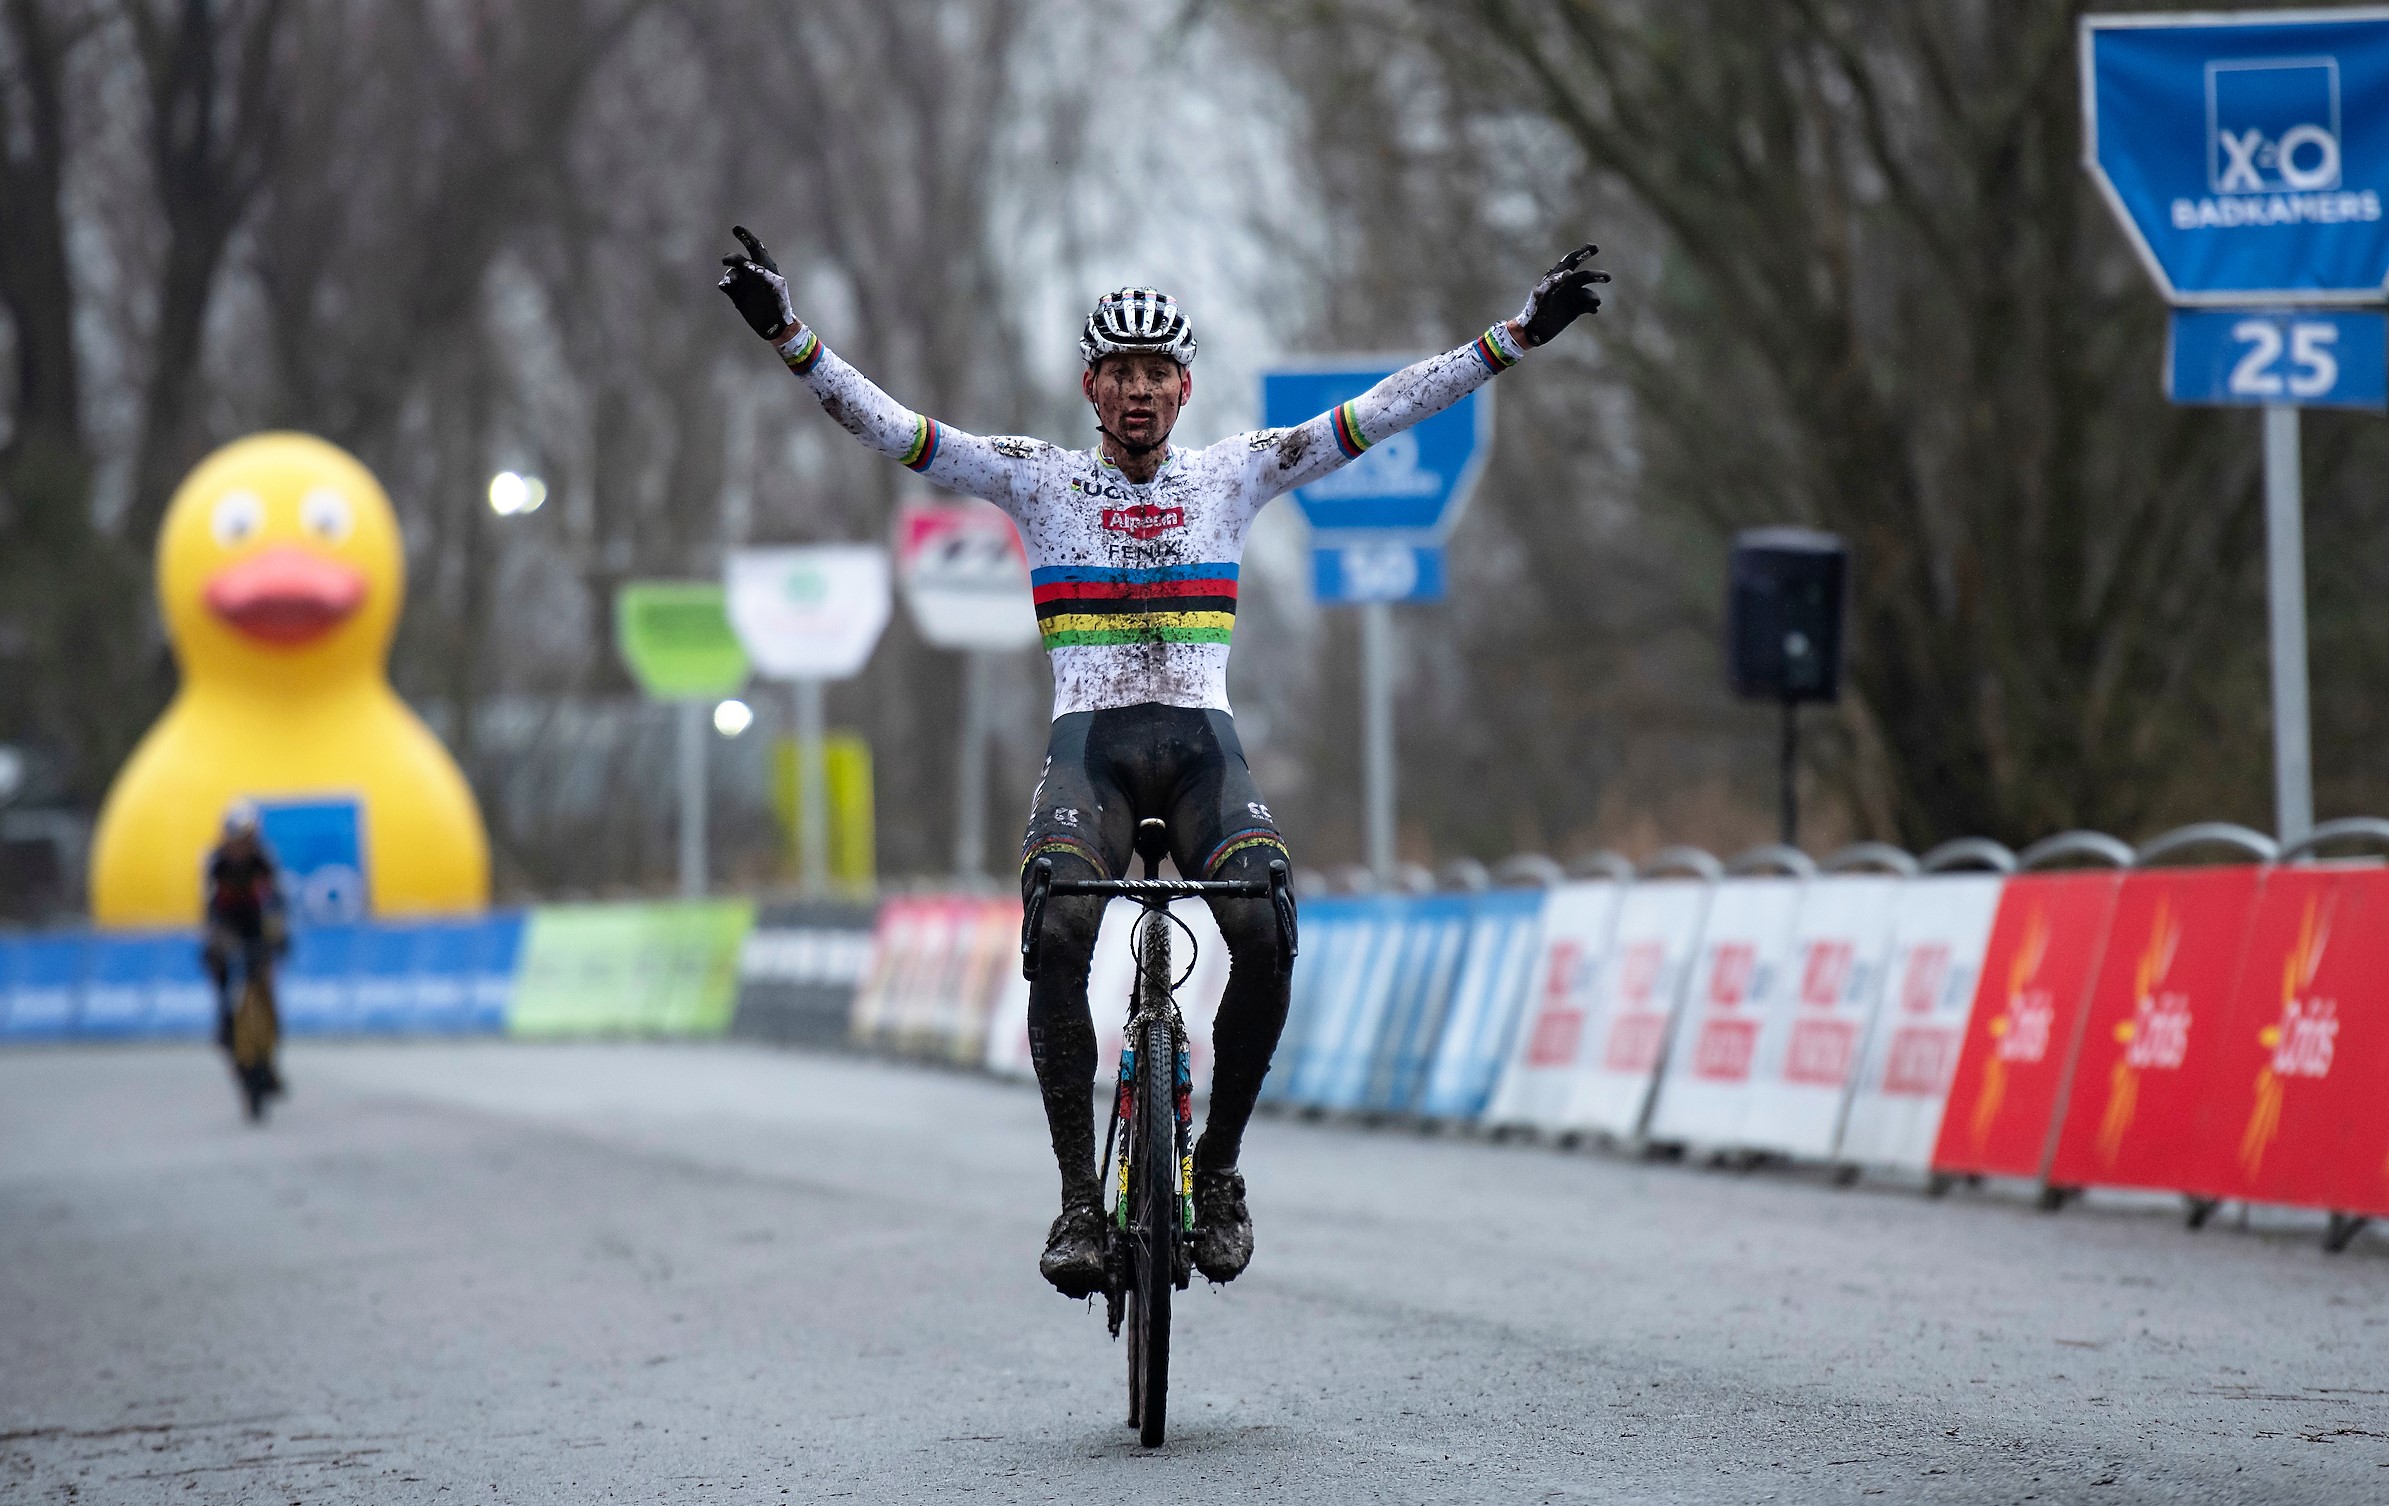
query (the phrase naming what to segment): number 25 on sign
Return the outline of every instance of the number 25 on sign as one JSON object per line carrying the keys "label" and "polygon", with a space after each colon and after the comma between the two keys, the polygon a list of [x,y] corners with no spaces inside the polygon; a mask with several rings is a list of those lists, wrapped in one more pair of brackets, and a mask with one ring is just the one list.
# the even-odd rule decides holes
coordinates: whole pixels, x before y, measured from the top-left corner
{"label": "number 25 on sign", "polygon": [[2176,403],[2202,405],[2289,405],[2389,410],[2389,315],[2374,311],[2178,309],[2172,313],[2167,394]]}

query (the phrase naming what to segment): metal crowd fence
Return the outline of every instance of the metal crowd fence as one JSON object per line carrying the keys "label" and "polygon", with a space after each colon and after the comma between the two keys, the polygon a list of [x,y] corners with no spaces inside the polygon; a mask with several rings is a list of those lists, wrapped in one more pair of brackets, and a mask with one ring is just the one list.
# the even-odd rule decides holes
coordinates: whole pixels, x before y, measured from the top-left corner
{"label": "metal crowd fence", "polygon": [[[2246,828],[2202,822],[2134,848],[2102,833],[2066,832],[2018,852],[1979,838],[1948,843],[1921,856],[1863,843],[1818,862],[1786,847],[1759,847],[1729,860],[1671,847],[1636,865],[1604,853],[1569,866],[1513,859],[1494,878],[1430,893],[1316,895],[1305,900],[1289,1018],[1263,1101],[1278,1108],[1593,1139],[1635,1149],[1819,1163],[1848,1180],[1871,1172],[1919,1176],[1934,1192],[1984,1176],[2029,1180],[2052,1210],[2092,1187],[2180,1193],[2195,1225],[2224,1199],[2326,1210],[2334,1250],[2389,1205],[2389,867],[2327,854],[2389,848],[2389,822],[2361,817],[2327,824],[2287,853]],[[1017,903],[918,896],[883,907],[873,974],[855,1004],[857,1042],[1027,1076],[1026,990],[1016,974]],[[1112,919],[1100,941],[1090,991],[1101,1024],[1127,992],[1126,926]],[[1185,991],[1198,1042],[1226,975],[1207,962]],[[1200,906],[1188,906],[1209,958],[1224,962]]]}
{"label": "metal crowd fence", "polygon": [[[1308,896],[1288,1022],[1263,1101],[1284,1110],[1404,1119],[1678,1151],[1920,1175],[1937,1192],[1964,1178],[2025,1178],[2052,1209],[2094,1186],[2180,1193],[2195,1225],[2224,1200],[2327,1210],[2333,1249],[2389,1204],[2389,842],[2389,820],[2328,822],[2287,852],[2249,829],[2202,822],[2133,848],[2101,833],[2066,832],[2016,853],[1982,838],[1950,842],[1920,856],[1868,842],[1817,861],[1787,847],[1760,846],[1729,860],[1675,846],[1634,865],[1613,854],[1447,869],[1443,890]],[[869,1048],[1022,1078],[1030,1074],[1016,898],[917,893],[868,907],[757,907],[745,901],[540,907],[467,919],[332,927],[301,935],[285,979],[285,1021],[296,1034],[735,1035]],[[213,1019],[192,936],[79,933],[0,937],[0,1041],[205,1035]],[[1197,959],[1183,989],[1201,1084],[1228,956],[1206,909],[1186,903]],[[1131,973],[1126,907],[1116,905],[1099,940],[1089,988],[1111,1054]]]}

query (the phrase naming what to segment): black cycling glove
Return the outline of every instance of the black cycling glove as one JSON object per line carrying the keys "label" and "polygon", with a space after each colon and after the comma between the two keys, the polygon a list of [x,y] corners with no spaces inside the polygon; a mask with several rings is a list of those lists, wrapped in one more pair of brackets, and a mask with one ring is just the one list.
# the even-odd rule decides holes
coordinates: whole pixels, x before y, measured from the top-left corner
{"label": "black cycling glove", "polygon": [[1578,317],[1598,312],[1602,302],[1593,287],[1611,280],[1607,273],[1582,264],[1598,253],[1597,246],[1587,244],[1570,253],[1538,282],[1513,325],[1528,348],[1545,345]]}
{"label": "black cycling glove", "polygon": [[732,232],[745,248],[745,254],[725,256],[722,260],[726,270],[717,284],[758,335],[775,342],[798,324],[785,280],[769,252],[745,226],[734,226]]}

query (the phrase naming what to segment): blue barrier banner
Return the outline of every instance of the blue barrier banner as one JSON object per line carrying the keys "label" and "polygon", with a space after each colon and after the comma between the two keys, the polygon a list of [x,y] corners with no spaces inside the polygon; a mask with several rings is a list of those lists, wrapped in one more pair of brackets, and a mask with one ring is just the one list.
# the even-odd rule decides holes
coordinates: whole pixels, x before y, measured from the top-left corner
{"label": "blue barrier banner", "polygon": [[1512,1054],[1516,1033],[1530,993],[1530,981],[1539,946],[1546,890],[1496,890],[1474,898],[1464,961],[1416,1110],[1433,1118],[1473,1119],[1484,1111],[1500,1074]]}
{"label": "blue barrier banner", "polygon": [[276,983],[284,1034],[293,1035],[348,1034],[360,1028],[354,1002],[354,959],[360,927],[339,925],[305,927],[295,934],[291,950],[282,962]]}
{"label": "blue barrier banner", "polygon": [[[475,1034],[501,1032],[515,988],[525,924],[521,911],[486,915],[299,928],[276,974],[284,1032],[293,1035],[369,1033]],[[215,1027],[215,992],[202,964],[200,937],[190,932],[116,933],[92,932],[0,937],[0,1040],[212,1038]]]}
{"label": "blue barrier banner", "polygon": [[1301,1058],[1296,1063],[1288,1098],[1307,1107],[1350,1106],[1358,1102],[1396,971],[1403,928],[1403,901],[1389,896],[1352,897],[1342,940],[1332,965],[1313,959],[1321,975]]}
{"label": "blue barrier banner", "polygon": [[[1465,893],[1420,895],[1407,899],[1401,962],[1359,1093],[1357,1107],[1377,1113],[1406,1113],[1413,1107],[1447,1011],[1468,935],[1473,896]],[[1330,1105],[1339,1108],[1356,1106],[1341,1102]]]}
{"label": "blue barrier banner", "polygon": [[0,1036],[17,1039],[57,1039],[72,1035],[79,1006],[85,968],[85,939],[79,935],[34,935],[6,941],[6,1009],[0,1012]]}
{"label": "blue barrier banner", "polygon": [[1261,1102],[1282,1103],[1297,1101],[1296,1088],[1318,1037],[1328,980],[1345,975],[1349,968],[1354,936],[1367,912],[1367,902],[1350,896],[1322,896],[1304,899],[1300,905],[1301,946],[1290,982],[1288,1021],[1281,1034],[1273,1069],[1263,1083]]}

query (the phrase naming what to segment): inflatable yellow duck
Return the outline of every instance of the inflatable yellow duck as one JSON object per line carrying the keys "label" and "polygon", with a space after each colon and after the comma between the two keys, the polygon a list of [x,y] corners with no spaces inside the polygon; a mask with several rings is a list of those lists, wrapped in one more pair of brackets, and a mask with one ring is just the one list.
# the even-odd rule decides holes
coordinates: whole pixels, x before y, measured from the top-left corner
{"label": "inflatable yellow duck", "polygon": [[247,800],[266,806],[270,838],[275,802],[352,801],[362,907],[383,915],[471,910],[487,904],[489,859],[486,832],[469,787],[447,751],[386,682],[386,659],[404,594],[404,560],[395,514],[381,486],[360,462],[331,443],[299,433],[264,433],[233,442],[202,461],[172,499],[159,535],[156,569],[163,618],[183,677],[179,692],[118,775],[98,818],[90,867],[92,915],[101,926],[185,926],[201,914],[202,866],[229,806]]}

